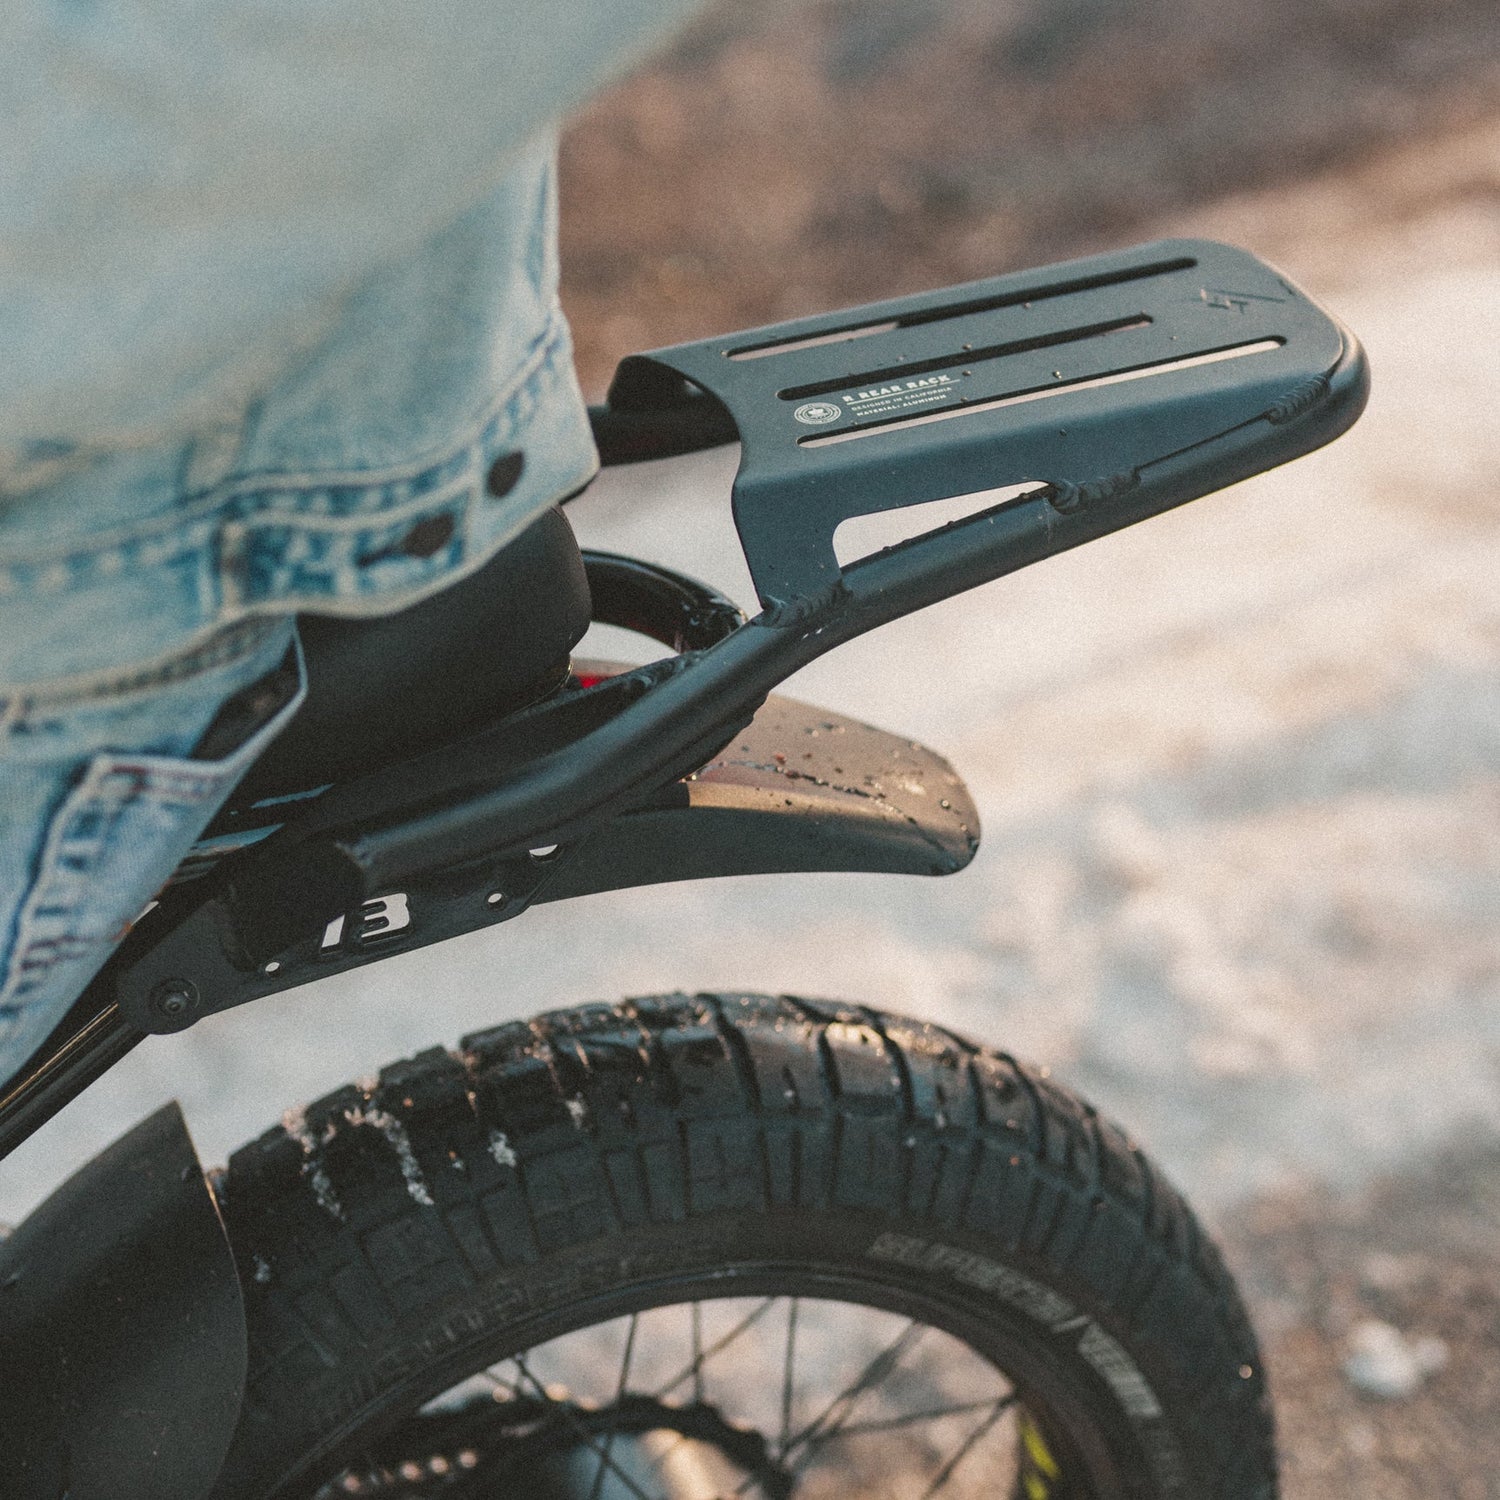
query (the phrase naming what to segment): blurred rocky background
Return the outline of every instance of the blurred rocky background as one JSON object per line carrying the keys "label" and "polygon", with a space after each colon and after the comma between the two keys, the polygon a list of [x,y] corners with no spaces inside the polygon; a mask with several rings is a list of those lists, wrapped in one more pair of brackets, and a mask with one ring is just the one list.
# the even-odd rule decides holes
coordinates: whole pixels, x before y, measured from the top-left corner
{"label": "blurred rocky background", "polygon": [[659,63],[595,104],[567,133],[564,152],[564,286],[587,387],[601,391],[619,355],[641,348],[982,276],[1129,242],[1166,216],[1228,195],[1349,167],[1492,118],[1500,92],[1500,7],[1490,0],[855,0],[724,0],[708,9]]}

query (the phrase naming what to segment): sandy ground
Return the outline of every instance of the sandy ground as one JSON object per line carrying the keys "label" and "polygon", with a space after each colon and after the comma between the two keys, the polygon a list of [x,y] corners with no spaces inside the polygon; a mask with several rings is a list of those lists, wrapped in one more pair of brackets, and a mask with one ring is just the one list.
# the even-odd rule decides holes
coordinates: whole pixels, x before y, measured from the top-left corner
{"label": "sandy ground", "polygon": [[[1222,202],[1158,226],[1236,238],[1269,255],[1321,297],[1367,342],[1376,376],[1372,406],[1352,435],[1312,458],[889,627],[804,672],[791,691],[939,746],[970,781],[984,819],[985,843],[972,869],[946,882],[822,876],[655,888],[544,908],[513,925],[276,998],[144,1046],[0,1169],[0,1218],[16,1218],[59,1177],[163,1098],[181,1097],[206,1160],[219,1159],[283,1108],[403,1053],[535,1009],[667,988],[756,987],[844,996],[936,1018],[1031,1056],[1126,1122],[1227,1236],[1265,1330],[1282,1403],[1291,1496],[1500,1495],[1493,1417],[1500,1352],[1500,692],[1500,428],[1500,126],[1482,124],[1351,173]],[[585,542],[660,558],[747,593],[724,503],[732,453],[611,475],[573,510]],[[1379,1405],[1352,1393],[1338,1372],[1347,1329],[1364,1314],[1448,1339],[1452,1359],[1423,1395]]]}
{"label": "sandy ground", "polygon": [[[1500,1495],[1500,1206],[1500,1155],[1492,1143],[1465,1145],[1413,1164],[1366,1193],[1333,1201],[1311,1187],[1263,1199],[1231,1220],[1228,1245],[1260,1330],[1279,1414],[1285,1500],[1491,1500]],[[1420,1389],[1402,1400],[1376,1400],[1354,1389],[1341,1370],[1361,1324],[1375,1318],[1411,1339],[1439,1340],[1446,1362]]]}

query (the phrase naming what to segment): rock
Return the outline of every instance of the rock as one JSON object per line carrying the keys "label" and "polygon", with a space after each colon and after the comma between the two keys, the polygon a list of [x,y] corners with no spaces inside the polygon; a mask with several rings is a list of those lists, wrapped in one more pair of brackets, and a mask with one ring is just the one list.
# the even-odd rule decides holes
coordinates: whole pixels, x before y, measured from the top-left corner
{"label": "rock", "polygon": [[1384,1400],[1404,1399],[1413,1395],[1427,1377],[1443,1367],[1448,1360],[1448,1349],[1443,1340],[1432,1336],[1407,1336],[1391,1325],[1380,1320],[1364,1320],[1355,1325],[1349,1334],[1343,1372],[1350,1385],[1361,1394]]}
{"label": "rock", "polygon": [[1360,1266],[1360,1282],[1366,1291],[1395,1295],[1410,1290],[1415,1282],[1420,1279],[1425,1268],[1415,1257],[1395,1255],[1383,1252],[1373,1252],[1364,1258]]}

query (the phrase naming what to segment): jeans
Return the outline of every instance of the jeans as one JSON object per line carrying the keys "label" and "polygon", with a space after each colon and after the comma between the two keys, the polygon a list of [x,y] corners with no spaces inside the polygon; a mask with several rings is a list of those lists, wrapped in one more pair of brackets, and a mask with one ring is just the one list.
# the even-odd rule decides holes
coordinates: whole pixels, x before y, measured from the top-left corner
{"label": "jeans", "polygon": [[286,656],[297,610],[369,615],[401,607],[476,569],[546,507],[585,484],[597,465],[558,299],[553,119],[692,8],[690,0],[562,0],[550,6],[456,0],[416,8],[396,0],[132,0],[102,8],[66,0],[12,0],[0,62],[0,659],[0,1085],[40,1046],[296,702],[225,756],[201,760],[193,751],[223,702]]}

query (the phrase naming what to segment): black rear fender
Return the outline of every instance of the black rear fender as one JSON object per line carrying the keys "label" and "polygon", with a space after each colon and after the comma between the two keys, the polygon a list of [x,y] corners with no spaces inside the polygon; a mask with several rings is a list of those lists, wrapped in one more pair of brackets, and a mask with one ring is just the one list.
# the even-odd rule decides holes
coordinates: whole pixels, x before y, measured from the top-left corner
{"label": "black rear fender", "polygon": [[216,1479],[241,1407],[247,1360],[246,1328],[240,1286],[223,1227],[178,1106],[172,1102],[148,1117],[60,1186],[0,1247],[0,1462],[8,1500],[202,1500]]}

